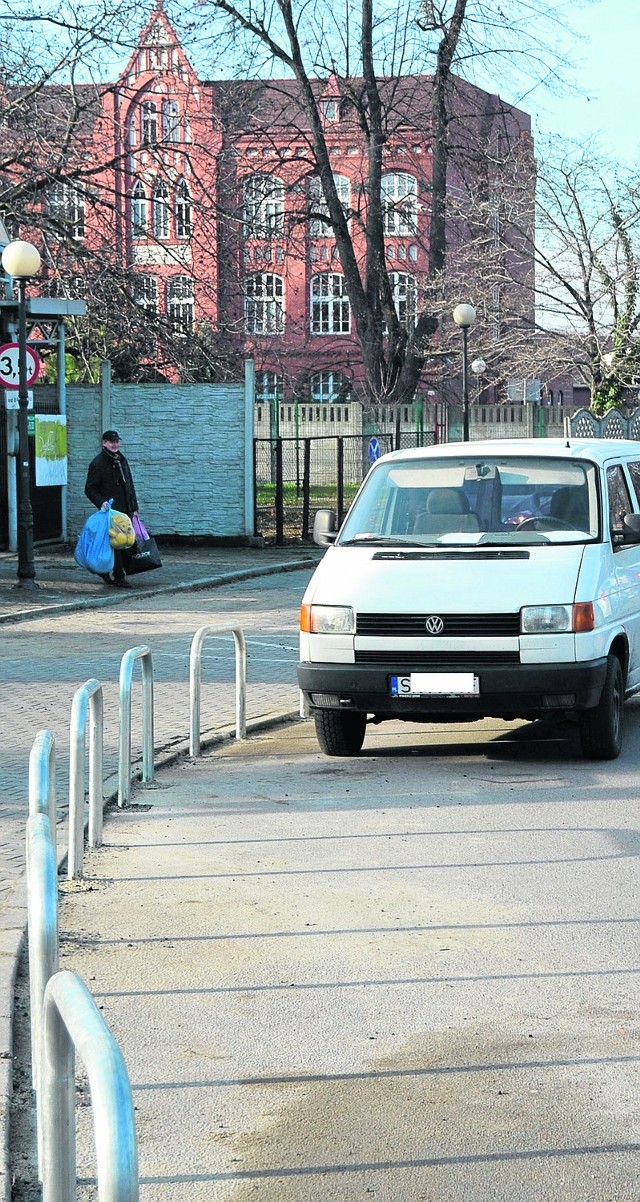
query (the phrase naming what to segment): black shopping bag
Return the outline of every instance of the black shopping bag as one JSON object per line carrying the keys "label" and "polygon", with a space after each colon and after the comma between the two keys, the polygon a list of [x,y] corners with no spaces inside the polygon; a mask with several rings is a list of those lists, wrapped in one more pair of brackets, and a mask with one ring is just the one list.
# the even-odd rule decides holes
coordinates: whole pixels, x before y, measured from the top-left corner
{"label": "black shopping bag", "polygon": [[155,540],[148,532],[138,517],[134,517],[133,523],[137,541],[128,553],[128,560],[126,567],[127,574],[131,575],[153,570],[162,566],[160,555]]}

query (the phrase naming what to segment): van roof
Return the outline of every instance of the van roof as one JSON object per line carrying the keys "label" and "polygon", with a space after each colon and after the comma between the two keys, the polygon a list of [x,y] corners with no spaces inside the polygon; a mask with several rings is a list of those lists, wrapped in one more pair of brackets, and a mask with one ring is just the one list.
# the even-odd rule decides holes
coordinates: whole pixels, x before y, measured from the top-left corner
{"label": "van roof", "polygon": [[382,457],[385,461],[392,460],[398,461],[437,457],[441,458],[456,457],[469,454],[476,455],[520,457],[524,456],[569,458],[584,459],[601,464],[613,457],[632,456],[640,460],[640,442],[620,439],[601,439],[547,438],[523,439],[499,439],[479,441],[446,443],[429,447],[409,449],[391,452]]}

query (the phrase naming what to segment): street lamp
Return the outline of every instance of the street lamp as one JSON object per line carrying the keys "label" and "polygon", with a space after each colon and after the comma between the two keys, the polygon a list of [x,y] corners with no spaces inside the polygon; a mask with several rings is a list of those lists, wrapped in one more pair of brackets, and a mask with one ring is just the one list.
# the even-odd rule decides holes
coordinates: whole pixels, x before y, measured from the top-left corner
{"label": "street lamp", "polygon": [[485,373],[487,366],[485,360],[481,357],[480,357],[473,360],[471,364],[471,370],[477,380],[477,399],[479,402],[481,390],[481,376]]}
{"label": "street lamp", "polygon": [[33,515],[30,493],[31,488],[28,434],[27,338],[26,323],[26,283],[39,271],[41,259],[37,248],[27,241],[17,240],[8,244],[2,253],[2,268],[17,282],[18,294],[18,455],[20,465],[18,509],[18,587],[36,589],[33,545]]}
{"label": "street lamp", "polygon": [[469,406],[468,383],[468,356],[467,349],[468,331],[476,322],[476,310],[471,304],[461,303],[455,307],[452,314],[455,324],[462,329],[463,339],[463,361],[462,382],[463,404],[463,441],[469,441]]}

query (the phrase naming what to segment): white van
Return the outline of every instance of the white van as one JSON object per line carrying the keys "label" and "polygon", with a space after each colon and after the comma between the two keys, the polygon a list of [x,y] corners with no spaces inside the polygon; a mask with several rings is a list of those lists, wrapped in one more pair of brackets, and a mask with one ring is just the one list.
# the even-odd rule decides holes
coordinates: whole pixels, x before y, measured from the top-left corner
{"label": "white van", "polygon": [[624,699],[640,690],[640,444],[630,441],[542,439],[459,443],[387,454],[368,473],[338,534],[331,511],[319,510],[314,524],[314,541],[329,546],[305,593],[301,610],[299,685],[314,716],[319,744],[327,755],[354,755],[362,748],[367,721],[402,720],[433,723],[490,717],[536,719],[576,712],[584,757],[615,759],[621,750]]}

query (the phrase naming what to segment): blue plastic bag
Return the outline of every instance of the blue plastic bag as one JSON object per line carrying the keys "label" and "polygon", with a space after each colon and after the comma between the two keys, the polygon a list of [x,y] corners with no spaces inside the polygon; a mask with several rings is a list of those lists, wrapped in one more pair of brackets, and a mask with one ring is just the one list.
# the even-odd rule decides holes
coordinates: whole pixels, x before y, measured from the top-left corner
{"label": "blue plastic bag", "polygon": [[111,501],[107,507],[96,512],[88,518],[79,536],[73,557],[79,565],[96,574],[102,574],[109,573],[114,568],[114,552],[109,539],[109,529],[111,517]]}

